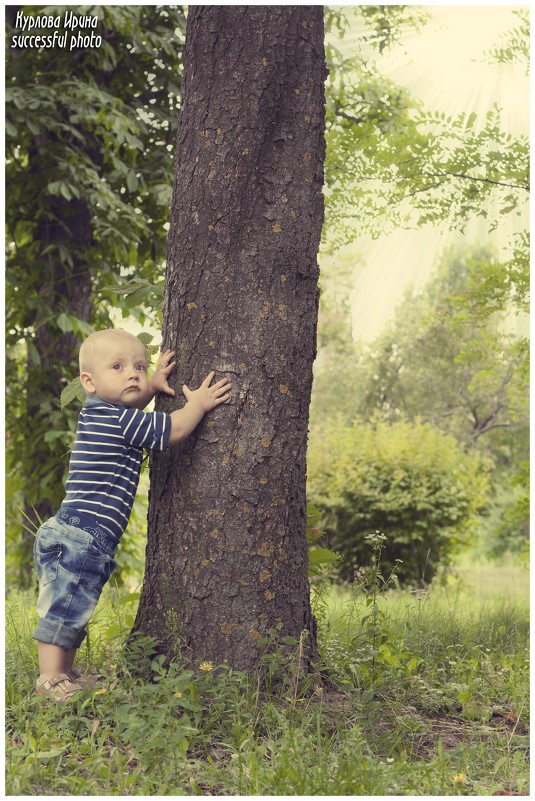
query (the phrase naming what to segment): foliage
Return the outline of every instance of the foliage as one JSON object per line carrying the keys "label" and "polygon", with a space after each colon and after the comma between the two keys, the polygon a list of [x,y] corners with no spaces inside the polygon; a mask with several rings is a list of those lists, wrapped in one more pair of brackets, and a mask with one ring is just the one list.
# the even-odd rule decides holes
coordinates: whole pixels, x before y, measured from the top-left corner
{"label": "foliage", "polygon": [[[328,48],[331,69],[327,89],[326,228],[323,248],[334,249],[353,240],[357,232],[378,236],[395,228],[447,222],[452,229],[463,230],[470,219],[483,218],[491,231],[508,215],[519,215],[526,206],[529,190],[529,141],[527,136],[514,136],[505,129],[500,108],[494,106],[488,110],[483,121],[470,111],[453,116],[428,108],[382,74],[380,64],[360,44],[348,57],[334,46]],[[511,40],[523,44],[514,50],[518,58],[526,57],[529,49],[529,29],[527,15],[520,12],[521,26],[510,34]],[[362,7],[364,16],[371,13],[378,30],[382,29],[381,15],[385,7]],[[504,50],[496,49],[491,53],[494,60],[509,60],[513,52],[513,45]],[[404,22],[417,30],[425,20],[409,18]],[[398,39],[400,31],[398,26],[389,46]],[[396,10],[403,16],[405,7],[386,7]]]}
{"label": "foliage", "polygon": [[437,276],[419,296],[409,293],[399,306],[394,320],[373,345],[368,368],[369,378],[365,388],[367,410],[379,409],[388,420],[402,415],[412,419],[419,415],[454,435],[469,448],[490,431],[513,426],[513,418],[525,415],[525,395],[523,362],[517,338],[503,333],[505,303],[499,303],[496,294],[492,294],[492,311],[483,312],[484,302],[479,303],[479,289],[487,283],[485,272],[495,274],[494,263],[483,250],[462,248],[445,252]]}
{"label": "foliage", "polygon": [[[347,423],[356,417],[365,420],[378,411],[387,420],[423,418],[444,432],[454,434],[464,447],[492,455],[499,471],[493,476],[496,486],[522,480],[524,473],[513,466],[526,458],[527,420],[528,339],[507,334],[507,319],[528,312],[529,242],[527,233],[516,234],[504,254],[495,255],[482,249],[445,253],[439,277],[422,296],[407,295],[393,322],[371,346],[350,340],[349,291],[342,297],[329,290],[345,252],[339,247],[366,233],[377,236],[392,228],[442,223],[461,230],[472,219],[486,220],[489,229],[504,225],[521,212],[528,196],[528,139],[505,131],[500,110],[492,107],[481,120],[470,109],[454,118],[423,106],[408,91],[382,76],[380,60],[357,43],[348,57],[335,46],[328,50],[332,67],[327,90],[327,136],[326,193],[327,211],[322,268],[322,306],[319,324],[319,346],[311,414],[313,436],[321,436],[322,422],[339,413]],[[505,48],[495,47],[488,56],[493,61],[529,60],[528,16],[519,10],[520,25],[505,35]],[[527,487],[509,517],[522,529]],[[346,17],[345,35],[355,32]]]}
{"label": "foliage", "polygon": [[334,46],[334,37],[340,42],[348,32],[356,24],[358,28],[358,46],[363,61],[366,53],[376,50],[380,53],[389,50],[400,43],[401,36],[408,31],[418,30],[428,21],[428,14],[423,8],[403,5],[383,5],[377,6],[359,5],[350,7],[330,6],[325,7],[325,25],[328,36],[326,44],[327,56],[331,69],[334,56],[340,57],[340,51]]}
{"label": "foliage", "polygon": [[[449,576],[443,587],[437,581],[425,589],[408,592],[384,592],[385,584],[377,573],[375,563],[371,570],[372,584],[363,585],[364,576],[353,584],[349,590],[337,590],[332,600],[345,604],[337,614],[337,605],[331,605],[330,625],[326,630],[326,647],[330,660],[344,666],[336,674],[337,680],[349,686],[357,685],[364,692],[372,689],[384,697],[396,685],[399,699],[412,698],[415,706],[445,724],[457,716],[487,724],[501,707],[517,695],[512,682],[512,664],[507,658],[500,662],[500,678],[491,676],[489,639],[494,639],[497,649],[507,653],[511,639],[519,636],[518,645],[527,660],[527,628],[521,635],[511,622],[511,597],[501,575],[512,568],[487,568],[471,563],[463,568],[461,575]],[[496,679],[501,686],[500,699],[492,701],[489,689]],[[348,641],[350,621],[361,621],[355,637]],[[529,583],[525,575],[523,592],[527,593]],[[474,578],[481,571],[483,582]],[[476,600],[475,587],[482,596]],[[412,734],[418,738],[417,726]],[[515,568],[517,582],[520,570]],[[410,714],[407,721],[410,730]]]}
{"label": "foliage", "polygon": [[512,11],[519,21],[518,26],[507,32],[500,38],[504,41],[496,45],[488,52],[488,61],[509,64],[516,63],[523,63],[525,68],[526,75],[529,75],[530,47],[530,35],[529,12],[527,8],[519,8]]}
{"label": "foliage", "polygon": [[[89,10],[98,17],[99,49],[7,49],[6,86],[6,192],[7,426],[10,433],[8,460],[14,475],[13,501],[9,508],[9,537],[19,540],[21,508],[34,520],[51,513],[61,500],[66,459],[75,426],[75,409],[60,409],[60,392],[77,372],[77,351],[81,340],[94,329],[109,326],[118,300],[110,288],[133,276],[140,280],[162,270],[172,180],[173,146],[176,129],[185,10],[175,6],[97,6]],[[8,45],[18,10],[28,16],[88,15],[88,6],[24,6],[8,9]],[[126,311],[142,323],[147,319],[147,310],[140,302]],[[22,563],[29,565],[29,542]]]}
{"label": "foliage", "polygon": [[496,483],[485,514],[480,523],[480,530],[481,550],[491,558],[503,559],[506,554],[513,554],[527,565],[529,564],[529,521],[530,517],[529,500],[529,462],[523,460],[500,481]]}
{"label": "foliage", "polygon": [[346,425],[356,418],[366,421],[376,415],[389,422],[419,419],[456,438],[464,450],[479,452],[493,461],[492,484],[497,495],[510,501],[492,503],[493,514],[480,520],[479,528],[491,554],[504,546],[508,538],[514,551],[525,541],[529,484],[521,463],[527,459],[529,416],[527,389],[529,367],[527,338],[507,333],[507,321],[513,313],[525,315],[528,306],[529,266],[526,237],[519,237],[518,244],[508,260],[498,263],[487,248],[451,248],[443,254],[434,278],[419,295],[410,291],[397,308],[394,318],[371,344],[347,342],[344,347],[338,337],[326,342],[315,366],[315,385],[311,413],[313,438],[321,435],[323,421],[338,413]]}
{"label": "foliage", "polygon": [[382,562],[382,555],[387,543],[387,536],[377,531],[364,537],[372,555],[372,561],[368,568],[357,571],[354,582],[351,589],[355,596],[361,596],[364,615],[360,620],[361,632],[350,641],[356,657],[355,662],[354,678],[365,687],[376,690],[383,684],[385,668],[393,667],[401,670],[409,677],[417,672],[420,662],[418,658],[411,655],[406,649],[403,642],[399,643],[391,636],[391,628],[387,613],[382,602],[386,593],[395,583],[401,562],[398,559],[386,577]]}
{"label": "foliage", "polygon": [[[375,118],[363,125],[353,111],[341,113],[339,105],[335,113],[344,119],[333,126],[329,136],[331,142],[328,185],[327,226],[337,244],[347,241],[354,229],[354,221],[374,236],[394,228],[448,221],[451,228],[463,231],[468,219],[484,217],[492,230],[497,227],[502,216],[514,212],[519,215],[527,200],[529,189],[528,167],[529,151],[527,137],[515,137],[501,128],[501,111],[496,107],[487,113],[484,126],[477,131],[475,114],[446,117],[443,113],[421,111],[415,120],[407,120],[403,129],[399,124],[400,112],[404,110],[401,92],[390,89],[388,106],[397,104],[398,120],[390,109],[384,122]],[[343,162],[344,176],[353,176],[342,183],[334,177],[340,174]],[[389,142],[389,126],[394,133]],[[374,181],[381,174],[381,185]],[[359,102],[370,103],[364,96]],[[361,147],[355,148],[355,140],[359,141]],[[354,107],[356,98],[348,102]],[[353,130],[359,124],[358,134]]]}
{"label": "foliage", "polygon": [[379,531],[387,537],[382,557],[383,569],[389,572],[395,568],[400,583],[417,584],[430,581],[440,565],[447,564],[459,546],[468,542],[474,515],[484,505],[488,483],[481,462],[477,457],[464,454],[454,438],[440,433],[427,424],[398,422],[390,425],[376,418],[367,424],[356,421],[349,427],[339,420],[326,425],[309,449],[309,497],[324,512],[323,525],[331,546],[343,556],[340,572],[346,580],[373,561],[373,550],[367,537]]}
{"label": "foliage", "polygon": [[[165,667],[148,638],[140,639],[129,652],[123,648],[136,600],[107,588],[96,622],[91,623],[91,649],[82,655],[82,669],[98,669],[104,677],[101,689],[62,706],[39,702],[34,693],[36,649],[30,633],[35,622],[26,594],[15,594],[8,602],[6,644],[6,793],[16,795],[378,795],[490,795],[496,792],[527,792],[529,777],[527,727],[529,682],[527,600],[505,605],[501,576],[495,569],[485,587],[501,589],[477,608],[474,595],[454,585],[448,590],[433,586],[425,595],[377,592],[377,636],[390,648],[376,655],[375,681],[371,685],[365,658],[372,620],[361,621],[369,613],[368,594],[359,587],[332,592],[318,638],[331,683],[294,689],[296,658],[286,668],[287,681],[273,690],[263,689],[258,676],[244,676],[227,665],[187,665],[177,661]],[[141,662],[148,678],[138,676]]]}
{"label": "foliage", "polygon": [[[96,260],[93,269],[104,285],[106,272],[162,257],[164,242],[159,241],[158,230],[165,224],[170,193],[169,174],[172,162],[173,127],[180,87],[177,73],[180,63],[176,28],[184,28],[183,13],[173,6],[166,10],[137,7],[95,7],[103,42],[102,48],[75,52],[38,50],[10,53],[6,92],[8,148],[8,227],[16,247],[14,262],[30,268],[41,254],[72,266],[73,257],[58,242],[50,241],[44,254],[36,234],[43,221],[55,222],[53,198],[80,199],[92,210],[91,226],[93,238],[90,253],[83,252],[84,258]],[[66,7],[39,8],[40,14],[63,14]],[[87,13],[87,7],[74,7],[74,13]],[[41,167],[38,184],[33,161]],[[34,15],[33,7],[23,7],[24,14]],[[32,287],[36,278],[29,276]]]}
{"label": "foliage", "polygon": [[400,43],[403,34],[409,31],[419,30],[428,20],[428,14],[423,7],[400,5],[360,5],[350,10],[360,18],[364,24],[363,43],[368,44],[381,53],[392,48]]}
{"label": "foliage", "polygon": [[[530,281],[529,236],[526,231],[514,238],[512,251],[508,259],[500,262],[491,259],[470,263],[466,283],[450,295],[447,313],[447,327],[455,338],[465,330],[474,330],[475,336],[464,341],[455,359],[461,368],[470,370],[474,375],[468,390],[473,393],[494,392],[494,404],[492,413],[485,416],[479,415],[477,429],[483,433],[495,429],[494,451],[498,456],[498,462],[512,469],[512,484],[523,489],[513,516],[523,527],[526,523],[529,492],[529,481],[523,465],[528,457],[527,449],[529,425],[529,340],[526,333],[507,334],[507,319],[520,316],[526,324],[529,311],[529,285]],[[496,429],[507,435],[496,438]],[[499,325],[493,329],[496,319]]]}
{"label": "foliage", "polygon": [[351,297],[354,282],[353,275],[357,267],[361,269],[365,266],[362,259],[353,252],[345,253],[341,251],[335,255],[329,254],[322,254],[320,261],[320,302],[318,318],[318,333],[317,340],[319,353],[327,352],[331,354],[342,355],[347,354],[352,344]]}
{"label": "foliage", "polygon": [[512,240],[512,247],[504,260],[493,258],[468,258],[468,264],[471,268],[468,272],[465,284],[454,288],[458,291],[451,296],[458,321],[469,319],[483,321],[497,313],[512,312],[516,316],[529,313],[529,296],[530,282],[529,278],[530,244],[529,232],[525,231],[515,235]]}

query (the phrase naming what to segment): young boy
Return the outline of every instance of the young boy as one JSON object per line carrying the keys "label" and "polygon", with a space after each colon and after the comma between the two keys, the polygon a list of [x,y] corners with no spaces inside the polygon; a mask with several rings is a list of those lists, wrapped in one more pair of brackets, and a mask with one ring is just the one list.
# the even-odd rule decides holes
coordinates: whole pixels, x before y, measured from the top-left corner
{"label": "young boy", "polygon": [[90,334],[80,348],[80,379],[87,397],[79,418],[76,439],[71,456],[65,498],[57,514],[41,526],[36,536],[34,556],[39,582],[38,614],[40,619],[33,636],[38,642],[40,674],[36,684],[37,692],[59,701],[68,700],[74,694],[95,684],[94,680],[84,676],[73,665],[77,650],[86,635],[85,627],[115,566],[114,551],[128,522],[139,479],[143,450],[160,451],[188,436],[207,412],[229,399],[231,386],[226,378],[210,386],[215,372],[210,373],[196,391],[183,387],[187,402],[184,407],[171,413],[141,411],[158,392],[175,395],[167,380],[176,363],[171,361],[174,353],[168,350],[161,355],[156,371],[148,379],[146,349],[137,337],[124,331],[109,329]]}

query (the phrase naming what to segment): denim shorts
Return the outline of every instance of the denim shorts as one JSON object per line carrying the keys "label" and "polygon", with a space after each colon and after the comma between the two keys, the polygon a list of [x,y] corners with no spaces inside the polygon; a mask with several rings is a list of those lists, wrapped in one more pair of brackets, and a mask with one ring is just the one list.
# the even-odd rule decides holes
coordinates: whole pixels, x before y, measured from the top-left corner
{"label": "denim shorts", "polygon": [[86,626],[96,606],[104,586],[116,566],[112,551],[103,543],[86,531],[64,523],[53,517],[41,526],[37,533],[34,548],[34,558],[39,584],[37,611],[40,619],[32,638],[43,642],[57,645],[67,650],[79,646],[87,634]]}

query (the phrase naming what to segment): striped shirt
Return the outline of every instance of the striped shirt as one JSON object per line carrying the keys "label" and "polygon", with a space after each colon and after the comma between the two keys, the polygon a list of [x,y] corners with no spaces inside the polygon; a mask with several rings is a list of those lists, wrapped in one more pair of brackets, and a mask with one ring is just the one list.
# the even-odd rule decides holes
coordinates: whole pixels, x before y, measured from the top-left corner
{"label": "striped shirt", "polygon": [[73,525],[86,530],[96,527],[106,530],[116,545],[127,525],[138,485],[144,449],[151,451],[162,451],[167,447],[171,428],[171,416],[161,412],[147,413],[127,406],[115,405],[94,397],[88,397],[80,413],[75,443],[71,454],[65,497],[57,516]]}

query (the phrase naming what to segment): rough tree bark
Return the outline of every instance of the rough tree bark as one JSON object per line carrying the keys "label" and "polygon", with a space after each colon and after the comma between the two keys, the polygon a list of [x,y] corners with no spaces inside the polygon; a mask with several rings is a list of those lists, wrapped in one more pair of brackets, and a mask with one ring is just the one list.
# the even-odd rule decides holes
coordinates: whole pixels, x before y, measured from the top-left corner
{"label": "rough tree bark", "polygon": [[[233,401],[208,414],[190,439],[152,459],[146,573],[134,630],[158,637],[164,652],[222,663],[225,659],[237,669],[253,669],[259,662],[258,640],[273,630],[297,638],[306,630],[305,665],[316,659],[315,623],[311,613],[307,565],[305,480],[309,406],[315,353],[318,298],[317,254],[323,220],[324,88],[323,8],[319,6],[189,6],[184,62],[185,70],[169,240],[162,346],[176,349],[178,364],[173,378],[178,398],[183,383],[195,388],[211,368],[233,380]],[[164,398],[158,408],[169,411],[179,404]]]}

